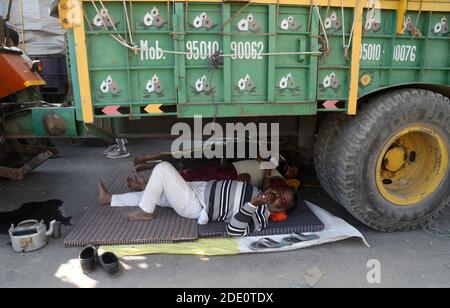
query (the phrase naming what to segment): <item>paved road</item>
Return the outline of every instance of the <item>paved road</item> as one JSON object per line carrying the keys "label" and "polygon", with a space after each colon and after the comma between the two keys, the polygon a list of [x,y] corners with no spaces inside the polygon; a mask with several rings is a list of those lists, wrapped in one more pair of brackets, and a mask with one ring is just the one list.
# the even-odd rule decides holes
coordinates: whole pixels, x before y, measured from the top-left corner
{"label": "paved road", "polygon": [[[386,287],[450,287],[450,241],[432,237],[421,230],[410,232],[387,234],[372,231],[355,220],[341,208],[334,204],[319,187],[315,187],[314,182],[307,179],[305,183],[314,186],[303,188],[303,197],[323,207],[357,227],[366,237],[372,248],[365,247],[359,240],[353,239],[304,250],[273,254],[259,254],[205,258],[194,256],[179,256],[155,255],[142,257],[126,258],[122,261],[128,271],[118,280],[109,280],[100,270],[87,277],[81,274],[77,262],[78,249],[63,249],[62,239],[53,242],[40,251],[24,255],[14,253],[8,244],[8,237],[0,234],[0,287],[282,287]],[[23,182],[0,181],[0,212],[10,211],[25,203],[59,199],[65,203],[62,208],[66,215],[73,216],[72,223],[76,224],[96,194],[96,183],[99,177],[107,178],[122,161],[107,160],[101,156],[102,148],[64,144],[59,145],[61,155],[43,165]],[[170,145],[169,141],[159,140],[150,142],[137,141],[129,147],[133,154],[163,151]],[[368,262],[373,259],[381,261],[381,284],[371,284],[367,282]],[[440,221],[450,228],[450,212]],[[69,233],[71,227],[63,227],[63,237]]]}

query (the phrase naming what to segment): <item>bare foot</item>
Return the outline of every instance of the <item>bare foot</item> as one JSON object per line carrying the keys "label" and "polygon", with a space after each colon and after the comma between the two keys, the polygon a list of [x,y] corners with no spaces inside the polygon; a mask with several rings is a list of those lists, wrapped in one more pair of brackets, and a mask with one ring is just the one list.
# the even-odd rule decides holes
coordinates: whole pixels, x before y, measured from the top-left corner
{"label": "bare foot", "polygon": [[145,162],[145,161],[142,160],[145,159],[141,156],[137,156],[133,159],[133,163],[134,167],[135,167]]}
{"label": "bare foot", "polygon": [[102,206],[108,205],[110,204],[112,199],[112,195],[108,192],[103,182],[100,180],[98,184],[98,193],[99,191],[97,203]]}
{"label": "bare foot", "polygon": [[125,218],[129,221],[149,221],[155,218],[156,217],[155,213],[147,213],[140,209],[140,208],[136,209],[136,210],[128,212],[125,216]]}
{"label": "bare foot", "polygon": [[127,181],[128,188],[132,191],[141,191],[145,190],[146,184],[145,186],[145,182],[139,180],[135,177],[136,178],[130,177],[128,177],[126,181]]}

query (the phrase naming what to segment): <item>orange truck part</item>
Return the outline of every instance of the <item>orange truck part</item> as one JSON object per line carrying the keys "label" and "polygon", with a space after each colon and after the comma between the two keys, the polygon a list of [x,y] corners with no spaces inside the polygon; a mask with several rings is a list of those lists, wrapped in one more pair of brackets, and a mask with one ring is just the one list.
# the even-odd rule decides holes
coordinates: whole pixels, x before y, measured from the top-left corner
{"label": "orange truck part", "polygon": [[0,51],[0,99],[32,86],[46,85],[45,81],[36,73],[30,70],[25,59],[20,54]]}

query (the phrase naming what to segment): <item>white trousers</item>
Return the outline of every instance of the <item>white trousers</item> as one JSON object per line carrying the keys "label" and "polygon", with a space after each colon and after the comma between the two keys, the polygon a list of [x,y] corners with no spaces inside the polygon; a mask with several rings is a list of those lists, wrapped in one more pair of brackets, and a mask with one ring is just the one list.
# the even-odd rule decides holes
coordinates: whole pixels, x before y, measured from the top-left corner
{"label": "white trousers", "polygon": [[179,173],[170,163],[162,162],[155,167],[149,180],[145,190],[142,192],[134,192],[118,195],[112,195],[111,207],[135,207],[139,206],[142,210],[148,213],[153,213],[157,205],[161,207],[171,207],[181,216],[188,219],[198,219],[203,209],[203,208],[193,188],[183,179]]}

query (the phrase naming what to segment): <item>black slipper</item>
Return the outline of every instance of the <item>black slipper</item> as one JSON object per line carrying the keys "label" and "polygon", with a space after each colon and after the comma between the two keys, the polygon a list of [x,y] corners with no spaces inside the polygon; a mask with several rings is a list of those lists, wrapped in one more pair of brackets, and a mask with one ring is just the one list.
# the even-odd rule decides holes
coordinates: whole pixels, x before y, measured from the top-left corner
{"label": "black slipper", "polygon": [[98,257],[98,261],[109,277],[113,279],[118,277],[121,273],[121,267],[119,259],[114,253],[108,252],[106,252],[99,256]]}
{"label": "black slipper", "polygon": [[87,246],[80,252],[79,257],[81,268],[84,274],[88,274],[92,272],[95,268],[96,263],[97,249],[93,246]]}

